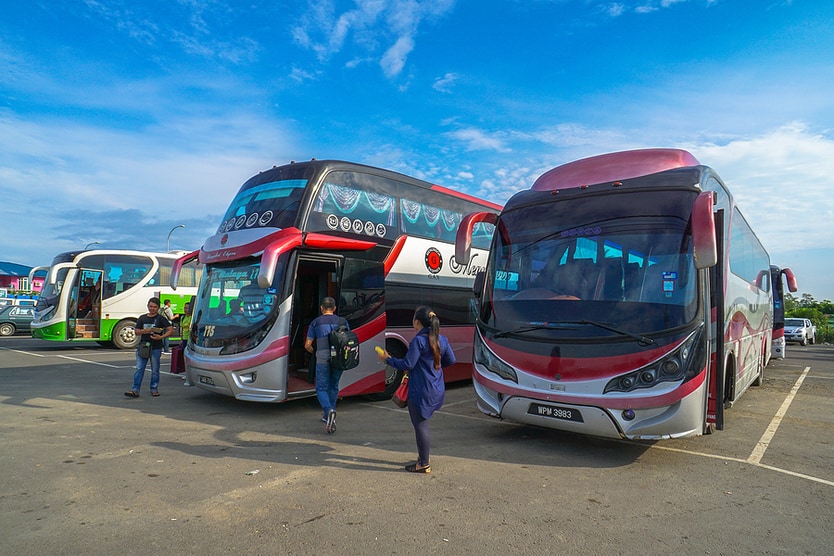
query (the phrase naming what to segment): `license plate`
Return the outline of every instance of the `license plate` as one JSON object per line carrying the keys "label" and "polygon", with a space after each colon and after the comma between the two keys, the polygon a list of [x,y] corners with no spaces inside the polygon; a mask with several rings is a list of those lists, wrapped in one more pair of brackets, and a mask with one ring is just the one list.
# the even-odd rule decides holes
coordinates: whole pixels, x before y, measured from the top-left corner
{"label": "license plate", "polygon": [[535,403],[531,403],[528,409],[528,414],[552,418],[555,419],[572,421],[577,422],[584,422],[580,412],[576,409]]}
{"label": "license plate", "polygon": [[215,385],[213,380],[211,377],[203,375],[199,375],[199,382],[205,384],[213,386]]}

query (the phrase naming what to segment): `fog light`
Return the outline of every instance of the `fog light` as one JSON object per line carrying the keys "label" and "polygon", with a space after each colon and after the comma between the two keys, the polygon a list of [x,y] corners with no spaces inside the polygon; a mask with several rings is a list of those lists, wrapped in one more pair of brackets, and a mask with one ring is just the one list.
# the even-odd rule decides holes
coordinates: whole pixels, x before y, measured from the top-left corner
{"label": "fog light", "polygon": [[255,382],[257,375],[256,371],[251,373],[249,373],[240,375],[240,379],[242,383],[246,384],[250,384]]}
{"label": "fog light", "polygon": [[634,419],[635,417],[635,413],[632,409],[627,409],[622,412],[622,415],[623,419],[629,421]]}

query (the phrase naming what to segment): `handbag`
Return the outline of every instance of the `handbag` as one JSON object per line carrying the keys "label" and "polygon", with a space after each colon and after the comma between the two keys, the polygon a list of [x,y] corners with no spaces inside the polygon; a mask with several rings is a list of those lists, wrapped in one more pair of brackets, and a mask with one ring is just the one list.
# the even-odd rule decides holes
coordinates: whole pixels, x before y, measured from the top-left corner
{"label": "handbag", "polygon": [[408,374],[406,373],[403,377],[401,382],[399,386],[393,395],[392,400],[397,407],[404,408],[407,406],[408,392]]}
{"label": "handbag", "polygon": [[139,346],[137,351],[137,355],[141,358],[146,359],[150,358],[152,351],[150,342],[142,342]]}

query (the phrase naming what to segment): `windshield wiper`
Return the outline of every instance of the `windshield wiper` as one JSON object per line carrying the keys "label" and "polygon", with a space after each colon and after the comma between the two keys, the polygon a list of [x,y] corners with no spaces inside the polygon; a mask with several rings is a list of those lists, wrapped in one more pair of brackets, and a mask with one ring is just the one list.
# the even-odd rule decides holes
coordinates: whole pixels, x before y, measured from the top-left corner
{"label": "windshield wiper", "polygon": [[499,332],[494,335],[495,338],[500,338],[515,334],[521,334],[538,330],[555,330],[574,329],[577,327],[567,327],[563,324],[579,324],[581,323],[569,322],[546,322],[542,323],[531,323],[509,330]]}
{"label": "windshield wiper", "polygon": [[590,325],[624,336],[634,339],[642,346],[648,346],[656,343],[654,339],[646,336],[635,334],[621,330],[608,324],[590,320],[578,320],[574,321],[560,321],[547,324],[571,324]]}
{"label": "windshield wiper", "polygon": [[531,323],[523,325],[511,330],[503,331],[496,333],[493,337],[498,338],[516,334],[522,334],[538,330],[564,330],[575,329],[575,326],[569,325],[590,325],[624,336],[631,338],[638,342],[642,346],[648,346],[656,343],[654,339],[646,336],[635,334],[621,330],[608,324],[590,320],[574,320],[570,321],[555,321],[536,323]]}

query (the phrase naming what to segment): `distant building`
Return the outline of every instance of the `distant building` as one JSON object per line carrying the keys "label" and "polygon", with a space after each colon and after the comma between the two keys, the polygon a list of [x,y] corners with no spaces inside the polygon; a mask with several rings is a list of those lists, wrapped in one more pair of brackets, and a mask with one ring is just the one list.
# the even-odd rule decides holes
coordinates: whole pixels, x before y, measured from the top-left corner
{"label": "distant building", "polygon": [[29,291],[40,292],[43,286],[45,275],[44,271],[33,277],[33,283],[30,285],[28,277],[32,267],[9,262],[0,261],[0,289],[11,291]]}

